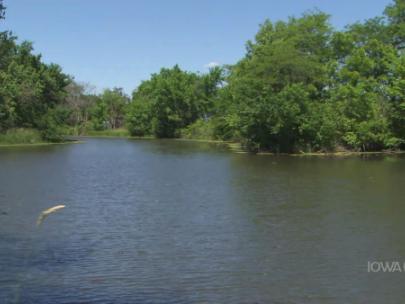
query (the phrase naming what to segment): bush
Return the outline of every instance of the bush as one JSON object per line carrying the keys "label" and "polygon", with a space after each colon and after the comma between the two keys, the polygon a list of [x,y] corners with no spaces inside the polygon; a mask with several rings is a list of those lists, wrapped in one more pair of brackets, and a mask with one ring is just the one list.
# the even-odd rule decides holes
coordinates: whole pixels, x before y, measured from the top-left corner
{"label": "bush", "polygon": [[69,114],[65,109],[61,107],[57,107],[57,108],[49,110],[46,114],[42,116],[38,123],[38,128],[42,137],[45,141],[54,142],[60,142],[64,140],[64,135],[67,128],[64,124]]}
{"label": "bush", "polygon": [[96,130],[87,130],[84,135],[93,136],[102,136],[121,137],[129,137],[130,135],[129,131],[123,128],[118,128],[120,129],[110,129],[98,131]]}
{"label": "bush", "polygon": [[215,139],[214,132],[214,126],[211,120],[207,120],[199,119],[197,121],[192,124],[181,130],[181,138],[200,139]]}
{"label": "bush", "polygon": [[0,144],[31,144],[43,142],[40,132],[36,130],[32,129],[29,129],[19,128],[17,129],[10,129],[4,133],[0,133]]}
{"label": "bush", "polygon": [[143,136],[151,134],[151,118],[149,106],[145,103],[139,102],[134,102],[129,106],[129,110],[126,116],[126,125],[129,131],[132,136]]}

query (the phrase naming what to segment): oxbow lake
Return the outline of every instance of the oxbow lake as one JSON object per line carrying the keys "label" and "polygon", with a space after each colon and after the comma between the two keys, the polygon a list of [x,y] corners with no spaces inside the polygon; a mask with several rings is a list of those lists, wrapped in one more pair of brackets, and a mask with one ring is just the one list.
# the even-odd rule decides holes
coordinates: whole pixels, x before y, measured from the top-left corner
{"label": "oxbow lake", "polygon": [[[403,303],[405,296],[405,272],[370,272],[367,265],[374,261],[398,261],[402,266],[405,261],[405,156],[302,157],[237,154],[215,144],[165,140],[87,139],[85,143],[24,148],[0,148],[0,303],[343,303]],[[66,208],[50,215],[39,228],[35,221],[42,210],[63,203]]]}

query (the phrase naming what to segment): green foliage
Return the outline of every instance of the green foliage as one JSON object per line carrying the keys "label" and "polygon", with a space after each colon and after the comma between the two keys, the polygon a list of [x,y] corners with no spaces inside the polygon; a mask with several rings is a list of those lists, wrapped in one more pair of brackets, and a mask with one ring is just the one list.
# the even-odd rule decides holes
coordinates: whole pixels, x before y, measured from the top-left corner
{"label": "green foliage", "polygon": [[[298,18],[292,17],[285,21],[273,22],[266,20],[260,27],[253,41],[248,41],[245,56],[232,66],[214,68],[203,74],[182,71],[178,66],[162,69],[134,90],[131,101],[119,88],[105,90],[101,95],[92,94],[86,85],[75,83],[56,65],[42,63],[40,55],[35,55],[29,42],[18,43],[9,32],[0,32],[0,132],[21,128],[36,128],[43,139],[61,142],[63,133],[106,135],[126,135],[125,126],[130,134],[135,136],[176,137],[207,139],[219,139],[237,141],[251,151],[268,150],[278,152],[311,151],[331,151],[337,147],[362,151],[405,148],[405,0],[395,0],[385,10],[383,16],[350,25],[344,31],[334,31],[330,25],[328,15],[318,11],[309,12]],[[0,1],[0,19],[4,17],[4,7]]]}
{"label": "green foliage", "polygon": [[[281,152],[289,152],[310,146],[319,146],[320,142],[329,142],[333,140],[324,136],[334,136],[323,130],[321,135],[314,130],[316,119],[319,123],[323,120],[319,117],[312,119],[309,111],[318,107],[323,107],[324,99],[327,95],[326,89],[329,83],[328,75],[329,69],[328,64],[332,55],[329,42],[331,35],[331,31],[328,21],[328,16],[322,13],[316,12],[298,19],[290,18],[288,22],[279,22],[275,24],[267,21],[262,25],[256,37],[255,42],[248,42],[247,56],[230,69],[230,73],[225,94],[221,94],[222,101],[226,106],[222,107],[222,120],[219,127],[228,133],[233,130],[233,137],[240,137],[247,149],[268,149]],[[315,113],[318,117],[320,112]]]}
{"label": "green foliage", "polygon": [[393,77],[390,86],[387,87],[386,92],[389,99],[389,110],[387,113],[387,118],[389,122],[390,129],[394,136],[390,141],[392,143],[396,143],[393,145],[398,146],[405,147],[405,57],[403,54],[396,62],[394,66],[392,71]]}
{"label": "green foliage", "polygon": [[[3,56],[0,58],[0,132],[4,132],[10,129],[17,128],[34,128],[40,130],[45,140],[60,141],[61,137],[60,130],[57,125],[62,124],[60,120],[53,117],[56,108],[63,103],[66,95],[65,87],[69,84],[70,80],[68,76],[63,74],[59,66],[52,64],[48,65],[41,62],[41,56],[32,54],[32,44],[27,42],[16,44],[15,37],[3,32],[0,36],[0,51]],[[45,129],[49,126],[49,130]]]}
{"label": "green foliage", "polygon": [[17,129],[10,129],[3,133],[0,133],[0,145],[26,144],[32,144],[44,142],[43,141],[42,137],[39,131],[32,129],[27,129],[19,128]]}
{"label": "green foliage", "polygon": [[37,125],[43,139],[47,141],[54,142],[59,142],[63,141],[63,136],[66,132],[65,133],[66,126],[64,124],[68,117],[69,113],[67,109],[62,107],[57,107],[52,109],[51,109],[44,115],[39,119]]}
{"label": "green foliage", "polygon": [[402,59],[398,55],[394,46],[377,40],[373,38],[365,43],[360,47],[355,48],[343,58],[341,58],[342,67],[335,74],[336,80],[335,85],[331,92],[331,99],[336,106],[336,112],[340,118],[338,128],[342,135],[341,142],[350,148],[365,151],[399,147],[401,143],[401,121],[396,122],[394,117],[401,119],[400,111],[397,107],[399,100],[403,99],[402,89],[397,90],[396,84],[401,81],[400,68]]}
{"label": "green foliage", "polygon": [[95,99],[95,102],[90,111],[91,113],[91,118],[94,130],[102,130],[120,128],[124,125],[124,118],[127,105],[129,101],[128,97],[126,96],[121,88],[115,88],[111,90],[107,88],[99,97]]}
{"label": "green foliage", "polygon": [[86,131],[84,135],[90,136],[109,137],[129,137],[130,135],[129,131],[125,129],[121,128],[116,128],[118,129],[111,129],[103,130],[99,131],[91,130]]}
{"label": "green foliage", "polygon": [[404,49],[405,47],[405,0],[394,0],[392,4],[385,9],[384,13],[388,20],[388,32],[391,38],[391,43],[398,49]]}
{"label": "green foliage", "polygon": [[159,74],[152,75],[151,79],[142,83],[134,93],[132,102],[127,117],[127,124],[131,134],[139,136],[140,135],[151,134],[157,137],[176,137],[180,136],[180,130],[191,124],[199,118],[207,118],[212,115],[213,109],[214,99],[217,93],[219,83],[222,79],[222,70],[218,68],[212,69],[209,74],[203,75],[199,75],[192,73],[184,72],[177,65],[170,69],[162,69]]}
{"label": "green foliage", "polygon": [[91,87],[87,84],[80,84],[73,81],[66,87],[67,95],[64,105],[69,111],[69,116],[66,122],[69,127],[69,135],[79,135],[84,133],[92,126],[91,119],[91,114],[92,110],[99,97],[91,93]]}
{"label": "green foliage", "polygon": [[152,133],[158,137],[174,137],[178,136],[178,130],[193,122],[198,116],[197,96],[194,94],[194,90],[197,78],[196,75],[182,71],[177,65],[172,69],[162,69],[159,74],[152,75],[150,82],[146,82],[141,85],[138,92],[133,95],[135,103],[139,97],[139,102],[150,103],[150,108],[152,112]]}
{"label": "green foliage", "polygon": [[208,120],[198,119],[193,123],[185,128],[181,130],[181,138],[196,139],[201,139],[208,140],[215,139],[215,127],[212,120]]}
{"label": "green foliage", "polygon": [[346,31],[333,32],[328,22],[328,16],[319,12],[305,14],[300,18],[291,18],[286,22],[273,23],[268,20],[261,26],[254,42],[248,41],[246,56],[235,65],[230,68],[226,86],[219,95],[221,100],[217,102],[215,131],[220,133],[219,137],[239,140],[250,150],[270,150],[279,152],[332,150],[338,146],[343,146],[349,149],[368,151],[403,147],[405,136],[404,87],[404,56],[401,50],[403,46],[404,0],[397,0],[385,10],[386,18],[379,17],[349,26]]}
{"label": "green foliage", "polygon": [[126,119],[126,124],[129,131],[131,135],[136,136],[144,136],[152,133],[151,117],[151,113],[150,104],[145,102],[137,101],[133,101],[129,107]]}

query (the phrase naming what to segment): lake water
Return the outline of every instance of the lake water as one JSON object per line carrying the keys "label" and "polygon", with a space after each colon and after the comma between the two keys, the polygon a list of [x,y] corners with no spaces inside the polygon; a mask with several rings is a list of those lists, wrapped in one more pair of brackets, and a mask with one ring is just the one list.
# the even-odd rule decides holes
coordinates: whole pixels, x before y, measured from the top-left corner
{"label": "lake water", "polygon": [[[0,148],[0,303],[314,303],[402,303],[405,296],[405,270],[392,272],[368,272],[368,262],[405,262],[405,158],[400,156],[356,157],[297,157],[236,154],[213,144],[164,140],[86,139],[86,143],[25,148]],[[65,204],[66,208],[50,215],[39,228],[35,226],[40,211],[58,204]]]}

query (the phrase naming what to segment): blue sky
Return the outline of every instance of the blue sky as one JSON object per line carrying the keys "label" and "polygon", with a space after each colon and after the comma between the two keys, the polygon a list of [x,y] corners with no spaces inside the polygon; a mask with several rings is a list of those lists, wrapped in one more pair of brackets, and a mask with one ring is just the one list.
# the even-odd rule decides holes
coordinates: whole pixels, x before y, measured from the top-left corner
{"label": "blue sky", "polygon": [[297,16],[306,11],[317,8],[332,15],[331,22],[337,28],[343,28],[346,24],[380,15],[390,0],[243,0],[114,0],[4,0],[7,9],[5,22],[0,23],[0,30],[10,29],[21,39],[34,41],[35,52],[42,54],[45,61],[60,64],[66,73],[74,76],[77,81],[88,82],[100,89],[117,86],[123,87],[128,94],[143,80],[148,79],[151,73],[158,72],[161,67],[171,67],[177,63],[185,70],[205,72],[210,61],[225,64],[234,63],[244,55],[246,41],[253,38],[258,29],[258,25],[268,18],[273,21],[283,20],[292,15]]}

